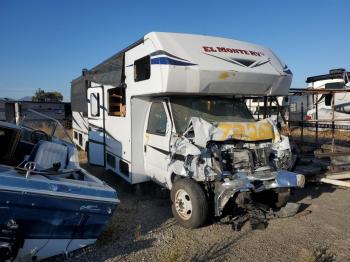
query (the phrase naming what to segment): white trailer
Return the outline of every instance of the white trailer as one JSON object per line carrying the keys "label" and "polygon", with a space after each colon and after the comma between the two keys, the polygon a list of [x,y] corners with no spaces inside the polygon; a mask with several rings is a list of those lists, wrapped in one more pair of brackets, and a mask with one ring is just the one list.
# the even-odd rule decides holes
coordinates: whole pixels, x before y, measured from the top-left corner
{"label": "white trailer", "polygon": [[[139,183],[151,180],[171,190],[172,207],[174,215],[182,225],[193,228],[202,225],[207,218],[209,207],[213,205],[215,216],[221,216],[228,201],[236,201],[239,206],[237,195],[247,195],[267,190],[275,192],[277,205],[287,196],[290,188],[303,185],[303,177],[286,170],[292,166],[292,157],[288,138],[280,135],[274,124],[269,120],[255,121],[243,99],[245,95],[268,96],[287,95],[292,78],[290,70],[267,48],[250,43],[210,36],[170,33],[152,32],[124,50],[103,62],[90,70],[84,70],[81,78],[87,81],[88,151],[90,164],[105,166],[132,184]],[[72,96],[72,109],[74,105]]]}
{"label": "white trailer", "polygon": [[88,106],[87,93],[87,89],[88,81],[84,79],[85,78],[81,76],[71,81],[71,99],[72,121],[72,134],[73,142],[82,150],[86,151],[88,143],[88,127],[87,110]]}
{"label": "white trailer", "polygon": [[[332,94],[317,94],[309,95],[308,98],[310,106],[307,109],[306,117],[310,120],[316,120],[316,118],[319,120],[331,120],[333,112],[332,107],[333,99],[334,101],[334,116],[335,120],[342,119],[348,119],[350,112],[350,95],[349,91],[350,85],[350,72],[348,72],[344,69],[333,69],[329,70],[329,74],[308,77],[306,81],[307,85],[307,89],[319,89],[332,90],[336,89],[339,92]],[[341,125],[346,126],[350,126],[350,121],[340,121],[337,126]],[[331,121],[327,122],[323,122],[323,124],[331,125]],[[345,92],[341,92],[342,89]],[[317,105],[317,111],[316,108],[316,103]]]}

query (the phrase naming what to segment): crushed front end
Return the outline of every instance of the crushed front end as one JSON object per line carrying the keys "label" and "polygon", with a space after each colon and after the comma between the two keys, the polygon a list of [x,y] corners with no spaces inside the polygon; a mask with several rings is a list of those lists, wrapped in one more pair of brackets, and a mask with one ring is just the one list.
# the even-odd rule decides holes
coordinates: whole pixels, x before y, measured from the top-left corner
{"label": "crushed front end", "polygon": [[268,119],[255,122],[237,122],[211,123],[201,118],[192,117],[188,127],[182,136],[174,136],[172,140],[172,160],[170,166],[174,173],[180,176],[188,177],[202,184],[213,201],[215,216],[221,216],[225,207],[230,200],[235,200],[240,193],[245,192],[255,194],[266,191],[278,192],[292,188],[304,186],[304,176],[290,171],[295,159],[292,154],[288,137],[281,135],[272,121]]}

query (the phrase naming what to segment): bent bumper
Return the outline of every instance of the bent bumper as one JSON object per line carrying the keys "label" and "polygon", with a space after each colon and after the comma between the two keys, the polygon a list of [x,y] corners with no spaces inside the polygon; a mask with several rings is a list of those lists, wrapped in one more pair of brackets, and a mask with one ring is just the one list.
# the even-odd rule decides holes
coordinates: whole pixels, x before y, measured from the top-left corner
{"label": "bent bumper", "polygon": [[302,188],[305,184],[305,178],[303,175],[294,173],[292,172],[281,170],[283,171],[278,171],[277,170],[275,179],[271,181],[264,181],[264,185],[265,189],[283,188],[298,187]]}
{"label": "bent bumper", "polygon": [[[230,180],[226,179],[220,185],[216,185],[214,202],[215,204],[215,215],[220,216],[225,206],[231,197],[233,197],[236,193],[241,192],[247,191],[260,192],[267,190],[278,188],[304,187],[305,181],[305,177],[302,175],[288,171],[283,170],[281,171],[272,172],[262,177],[256,176],[250,176],[244,173],[237,174],[236,178]],[[256,181],[261,181],[262,183],[258,186],[254,186]]]}

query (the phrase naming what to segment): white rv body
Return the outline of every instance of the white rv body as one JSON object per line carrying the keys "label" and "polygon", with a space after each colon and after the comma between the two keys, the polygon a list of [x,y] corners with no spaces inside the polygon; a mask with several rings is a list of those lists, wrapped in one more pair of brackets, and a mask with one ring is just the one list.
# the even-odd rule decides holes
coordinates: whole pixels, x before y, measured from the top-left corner
{"label": "white rv body", "polygon": [[80,149],[85,151],[88,141],[88,121],[87,117],[84,117],[83,112],[73,111],[72,112],[72,128],[73,132],[72,137],[73,135],[73,141]]}
{"label": "white rv body", "polygon": [[[329,74],[325,75],[310,77],[307,80],[308,85],[307,86],[308,89],[324,89],[329,90],[336,89],[339,91],[344,89],[344,92],[336,92],[333,96],[330,94],[324,94],[326,95],[318,94],[310,95],[309,97],[311,106],[308,108],[307,115],[310,119],[315,120],[316,118],[316,102],[318,109],[318,120],[332,120],[332,101],[334,98],[334,116],[335,120],[340,119],[348,119],[350,112],[350,92],[348,92],[350,85],[350,73],[343,69],[332,69]],[[336,123],[336,126],[349,126],[350,121],[342,121]],[[331,124],[331,121],[327,122],[321,122],[324,124]],[[341,127],[338,129],[342,129]]]}
{"label": "white rv body", "polygon": [[[238,100],[246,95],[263,96],[280,96],[287,95],[292,79],[292,73],[273,53],[270,49],[257,45],[235,40],[209,36],[172,33],[152,32],[131,46],[89,70],[83,71],[83,77],[88,83],[87,93],[88,109],[88,154],[90,163],[103,166],[113,171],[124,179],[133,184],[152,180],[171,190],[176,176],[188,177],[200,183],[211,180],[203,170],[205,163],[211,162],[210,155],[203,146],[214,138],[224,142],[234,138],[234,123],[222,123],[223,125],[207,122],[200,118],[186,119],[187,129],[180,132],[179,124],[176,120],[181,114],[182,107],[174,104],[175,99],[191,99],[210,104],[214,106],[217,100],[229,106],[236,101],[239,108],[244,106],[243,111],[247,109],[244,101]],[[275,142],[270,141],[268,147],[276,151],[276,161],[284,160],[283,167],[291,163],[289,139],[281,136],[273,126]],[[274,182],[264,182],[265,188],[288,187],[298,186],[302,184],[300,176],[295,176],[286,187],[277,182],[277,176],[283,175],[288,181],[293,174],[271,172],[269,180]],[[241,124],[242,129],[253,125],[256,128],[268,126],[269,131],[274,123],[266,122],[249,125]],[[221,204],[216,205],[215,215],[220,215],[227,201],[218,200]],[[241,179],[239,184],[246,186],[245,190],[249,190],[250,186],[248,180]],[[255,144],[261,135],[258,130],[254,137],[248,137]],[[194,156],[202,162],[196,166],[189,158]],[[233,183],[229,189],[220,188],[220,198],[226,190],[233,190]],[[195,139],[186,137],[186,133],[195,133]],[[159,124],[158,130],[154,128],[155,123]],[[221,128],[229,128],[224,133]],[[262,143],[258,148],[268,144]],[[244,190],[238,187],[234,190]]]}

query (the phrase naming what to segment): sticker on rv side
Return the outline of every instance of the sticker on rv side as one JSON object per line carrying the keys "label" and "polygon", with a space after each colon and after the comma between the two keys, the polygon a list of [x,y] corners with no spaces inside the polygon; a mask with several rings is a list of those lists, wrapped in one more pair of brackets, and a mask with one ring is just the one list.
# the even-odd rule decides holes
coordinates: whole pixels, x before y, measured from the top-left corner
{"label": "sticker on rv side", "polygon": [[260,57],[265,55],[263,54],[265,53],[256,51],[242,49],[232,48],[221,47],[203,46],[204,52],[212,52],[229,53],[235,53],[249,55],[256,56]]}

